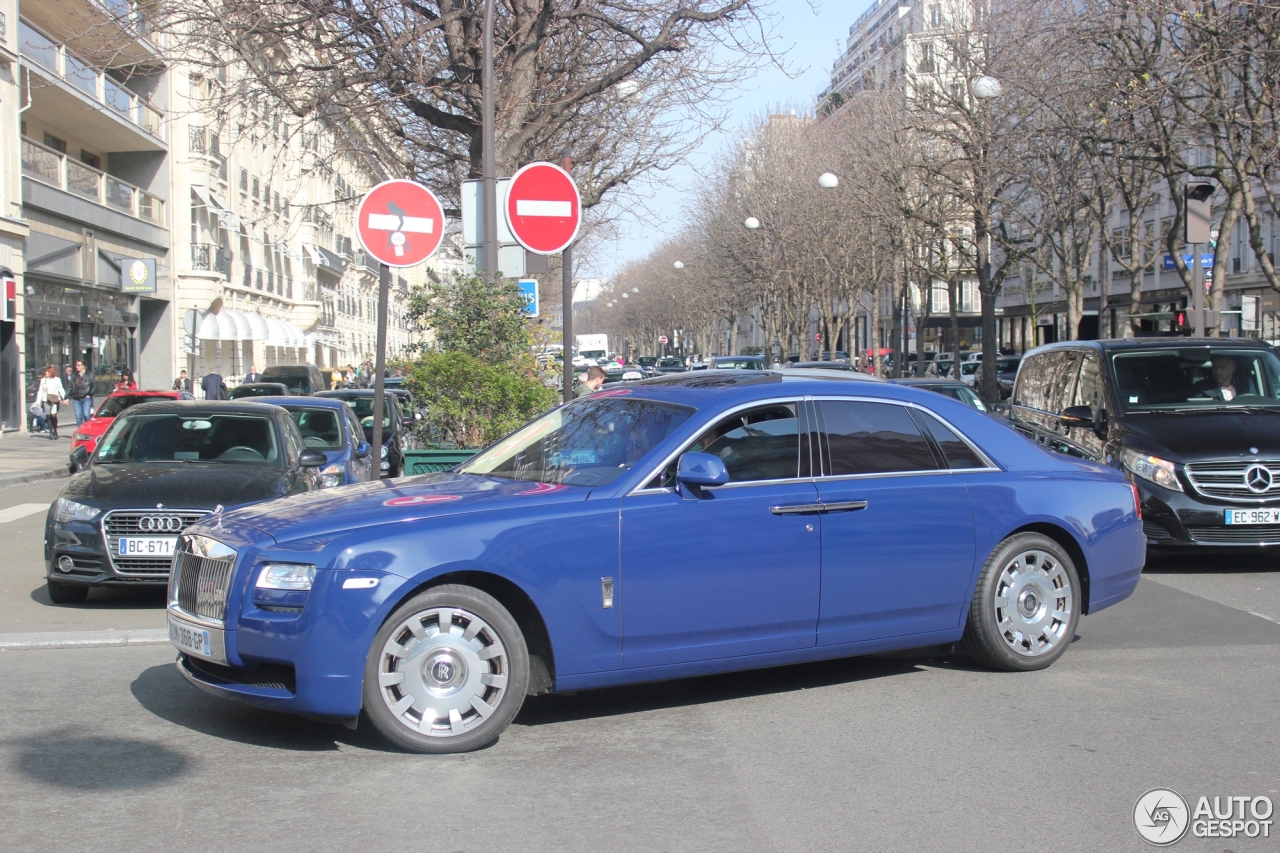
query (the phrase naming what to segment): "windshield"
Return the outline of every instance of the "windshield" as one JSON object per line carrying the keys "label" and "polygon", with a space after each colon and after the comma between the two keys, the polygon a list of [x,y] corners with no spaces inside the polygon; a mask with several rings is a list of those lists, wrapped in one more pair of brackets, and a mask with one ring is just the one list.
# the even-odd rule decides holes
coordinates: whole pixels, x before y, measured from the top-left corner
{"label": "windshield", "polygon": [[1016,373],[1020,363],[1020,359],[997,359],[997,373]]}
{"label": "windshield", "polygon": [[304,396],[310,394],[309,379],[308,375],[305,371],[295,372],[272,372],[269,367],[267,372],[263,374],[264,381],[282,384],[289,388],[292,394]]}
{"label": "windshield", "polygon": [[[353,410],[365,431],[372,431],[373,426],[373,407],[374,399],[372,395],[347,398],[340,398]],[[392,426],[392,412],[397,406],[394,395],[387,395],[384,399],[383,424],[384,429]],[[366,432],[367,437],[372,432]]]}
{"label": "windshield", "polygon": [[663,358],[658,363],[658,367],[683,367],[684,365],[683,361],[678,358]]}
{"label": "windshield", "polygon": [[637,363],[643,366],[654,366],[657,362],[657,358],[650,356],[642,356],[637,359]]}
{"label": "windshield", "polygon": [[605,350],[585,350],[579,353],[579,355],[584,358],[591,359],[604,359],[606,355]]}
{"label": "windshield", "polygon": [[168,397],[156,396],[132,395],[128,396],[109,396],[97,410],[95,417],[108,418],[114,418],[130,407],[143,403],[169,399]]}
{"label": "windshield", "polygon": [[130,415],[117,419],[98,450],[97,459],[99,463],[128,462],[217,462],[279,464],[280,457],[271,421],[266,417],[245,415],[167,413]]}
{"label": "windshield", "polygon": [[287,410],[299,428],[306,447],[327,450],[338,450],[344,447],[342,432],[340,422],[341,412],[330,409],[316,408],[297,409],[289,408]]}
{"label": "windshield", "polygon": [[953,398],[982,412],[989,410],[986,405],[973,390],[966,386],[935,386],[928,389]]}
{"label": "windshield", "polygon": [[275,384],[257,384],[256,383],[238,386],[230,391],[229,395],[230,399],[237,399],[247,397],[280,396],[280,388]]}
{"label": "windshield", "polygon": [[760,369],[764,366],[762,359],[752,358],[724,358],[715,360],[714,365],[716,369]]}
{"label": "windshield", "polygon": [[693,408],[652,401],[613,397],[589,399],[554,410],[481,453],[458,469],[463,472],[547,483],[594,486],[610,483],[630,469],[694,413]]}
{"label": "windshield", "polygon": [[1111,356],[1120,406],[1125,412],[1257,407],[1280,408],[1280,360],[1271,350],[1249,350],[1217,348],[1207,346],[1117,353]]}
{"label": "windshield", "polygon": [[967,376],[975,375],[981,363],[977,361],[961,362],[961,371],[962,375]]}

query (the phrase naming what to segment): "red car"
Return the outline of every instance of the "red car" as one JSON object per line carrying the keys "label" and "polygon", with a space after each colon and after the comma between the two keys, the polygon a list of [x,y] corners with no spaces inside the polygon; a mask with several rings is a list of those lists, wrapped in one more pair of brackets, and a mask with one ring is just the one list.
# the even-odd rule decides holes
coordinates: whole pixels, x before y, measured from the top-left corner
{"label": "red car", "polygon": [[73,435],[71,449],[72,454],[79,447],[84,447],[87,453],[92,455],[99,440],[116,417],[127,408],[140,403],[162,400],[191,400],[196,399],[189,392],[171,391],[116,391],[104,399],[91,418],[76,429]]}

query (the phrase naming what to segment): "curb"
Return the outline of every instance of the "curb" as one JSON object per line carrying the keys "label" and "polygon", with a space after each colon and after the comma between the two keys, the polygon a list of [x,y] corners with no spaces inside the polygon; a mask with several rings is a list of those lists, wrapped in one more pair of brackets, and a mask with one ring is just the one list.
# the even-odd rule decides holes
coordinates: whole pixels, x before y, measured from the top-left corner
{"label": "curb", "polygon": [[42,481],[51,479],[68,478],[70,475],[66,467],[62,466],[56,469],[19,475],[0,477],[0,487]]}
{"label": "curb", "polygon": [[122,631],[113,629],[101,631],[40,632],[0,634],[0,650],[47,649],[97,647],[110,647],[169,644],[168,629],[138,629]]}

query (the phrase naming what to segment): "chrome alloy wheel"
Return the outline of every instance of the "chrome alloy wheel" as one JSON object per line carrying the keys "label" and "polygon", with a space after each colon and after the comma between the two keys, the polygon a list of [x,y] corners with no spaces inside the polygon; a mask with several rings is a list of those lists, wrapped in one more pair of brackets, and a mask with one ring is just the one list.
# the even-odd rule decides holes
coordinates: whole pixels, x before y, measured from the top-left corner
{"label": "chrome alloy wheel", "polygon": [[460,608],[431,608],[409,616],[389,635],[379,658],[378,675],[380,695],[394,717],[411,730],[427,736],[444,738],[461,735],[480,725],[493,714],[506,695],[509,670],[508,654],[496,631],[476,615]]}
{"label": "chrome alloy wheel", "polygon": [[1053,555],[1043,550],[1028,550],[1018,554],[1005,565],[996,585],[994,607],[997,629],[1006,643],[1015,653],[1027,657],[1037,657],[1049,653],[1071,639],[1067,634],[1074,606],[1074,592],[1069,575]]}

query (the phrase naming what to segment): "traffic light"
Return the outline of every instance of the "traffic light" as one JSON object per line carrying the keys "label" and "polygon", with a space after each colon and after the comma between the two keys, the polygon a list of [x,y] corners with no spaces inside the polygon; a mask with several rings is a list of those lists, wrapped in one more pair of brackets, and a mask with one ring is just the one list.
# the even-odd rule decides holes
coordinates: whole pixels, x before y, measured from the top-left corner
{"label": "traffic light", "polygon": [[1213,185],[1206,182],[1191,182],[1184,187],[1184,237],[1188,244],[1210,243],[1212,241],[1211,226],[1212,213],[1210,200],[1214,191]]}
{"label": "traffic light", "polygon": [[1175,329],[1180,332],[1185,331],[1188,327],[1188,313],[1186,309],[1178,309],[1175,313]]}

